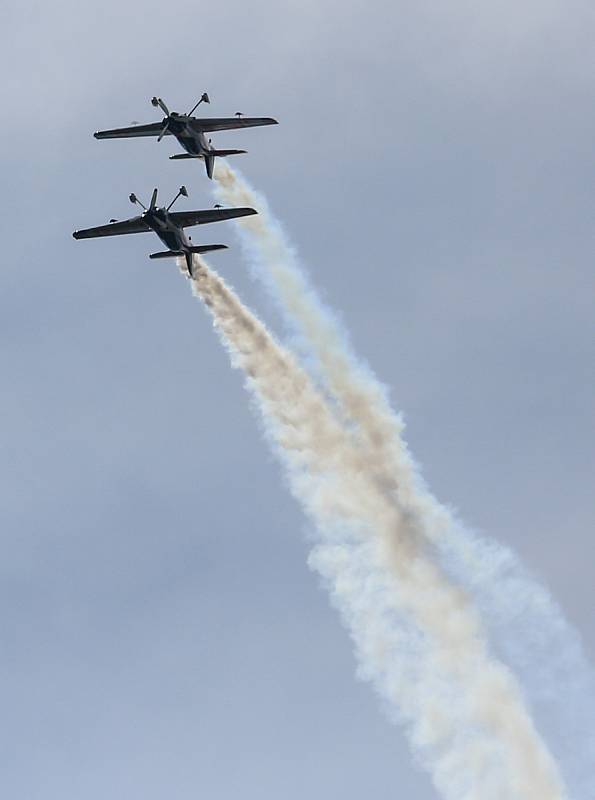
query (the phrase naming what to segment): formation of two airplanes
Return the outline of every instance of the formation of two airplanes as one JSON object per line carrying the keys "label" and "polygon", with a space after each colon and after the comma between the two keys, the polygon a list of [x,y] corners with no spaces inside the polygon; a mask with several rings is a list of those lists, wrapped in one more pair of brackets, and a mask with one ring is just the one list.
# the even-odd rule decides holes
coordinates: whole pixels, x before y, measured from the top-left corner
{"label": "formation of two airplanes", "polygon": [[[188,197],[187,189],[183,185],[168,206],[157,207],[157,188],[154,191],[148,208],[139,201],[134,193],[129,198],[132,203],[141,206],[143,213],[130,219],[121,221],[112,220],[106,225],[75,231],[72,237],[80,239],[154,231],[169,250],[151,254],[150,259],[184,256],[189,276],[193,276],[193,255],[226,248],[226,245],[194,245],[183,229],[187,227],[256,214],[256,210],[249,208],[216,208],[205,210],[175,212],[169,211],[180,196]],[[166,135],[174,135],[186,152],[170,156],[171,159],[204,159],[208,177],[212,178],[216,157],[245,153],[245,150],[217,150],[205,134],[210,132],[277,124],[275,119],[267,117],[246,118],[239,112],[232,118],[199,118],[192,116],[201,103],[211,103],[205,92],[188,114],[171,113],[162,98],[152,97],[151,104],[161,109],[165,115],[162,121],[145,125],[135,124],[129,127],[98,131],[93,135],[98,139],[146,137],[156,136],[158,142]]]}

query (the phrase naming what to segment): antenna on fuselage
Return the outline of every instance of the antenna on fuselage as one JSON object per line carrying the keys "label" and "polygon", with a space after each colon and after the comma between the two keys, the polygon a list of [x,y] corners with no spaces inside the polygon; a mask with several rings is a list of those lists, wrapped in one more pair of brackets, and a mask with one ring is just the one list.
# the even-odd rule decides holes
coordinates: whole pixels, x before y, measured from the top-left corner
{"label": "antenna on fuselage", "polygon": [[176,201],[180,196],[188,197],[188,192],[185,186],[181,186],[178,192],[174,198],[168,206],[166,210],[169,211],[170,209]]}
{"label": "antenna on fuselage", "polygon": [[195,105],[188,113],[187,116],[191,116],[198,106],[203,102],[210,104],[210,99],[207,93],[206,92],[202,94],[202,95],[198,102]]}

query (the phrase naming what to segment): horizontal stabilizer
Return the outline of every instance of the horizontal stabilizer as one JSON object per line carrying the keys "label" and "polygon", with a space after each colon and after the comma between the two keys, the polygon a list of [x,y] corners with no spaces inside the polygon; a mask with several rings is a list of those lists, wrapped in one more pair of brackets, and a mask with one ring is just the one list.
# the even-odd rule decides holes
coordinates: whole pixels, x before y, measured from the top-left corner
{"label": "horizontal stabilizer", "polygon": [[197,159],[201,158],[201,156],[189,154],[188,153],[184,153],[182,154],[177,154],[169,156],[170,160],[195,159]]}
{"label": "horizontal stabilizer", "polygon": [[165,258],[182,256],[184,252],[180,251],[163,251],[159,252],[148,255],[150,259],[158,259]]}
{"label": "horizontal stabilizer", "polygon": [[192,246],[188,249],[195,254],[200,254],[204,253],[223,249],[227,249],[226,245],[215,244],[215,245]]}
{"label": "horizontal stabilizer", "polygon": [[214,156],[226,157],[227,156],[239,154],[244,154],[248,152],[246,150],[236,149],[231,149],[213,150],[213,149],[209,152]]}

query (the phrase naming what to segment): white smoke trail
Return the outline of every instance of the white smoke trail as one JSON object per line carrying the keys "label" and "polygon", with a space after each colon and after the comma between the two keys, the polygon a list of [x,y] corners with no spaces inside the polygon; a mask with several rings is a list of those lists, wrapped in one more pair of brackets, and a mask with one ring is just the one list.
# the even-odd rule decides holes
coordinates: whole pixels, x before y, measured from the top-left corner
{"label": "white smoke trail", "polygon": [[297,328],[302,346],[305,341],[320,365],[320,372],[339,409],[342,418],[358,444],[374,458],[377,479],[415,521],[415,529],[436,546],[448,570],[475,595],[490,624],[500,651],[519,672],[527,694],[543,716],[561,758],[567,780],[576,798],[588,798],[592,787],[592,766],[595,761],[595,681],[578,636],[544,588],[525,570],[511,550],[467,531],[449,510],[436,501],[425,485],[403,439],[403,422],[393,411],[382,388],[367,369],[357,361],[337,320],[319,301],[281,227],[271,213],[265,199],[254,191],[239,174],[223,163],[217,168],[215,190],[218,198],[231,205],[253,205],[260,213],[242,222],[237,228],[255,276],[261,280],[283,311],[293,331]]}
{"label": "white smoke trail", "polygon": [[511,673],[489,656],[478,618],[462,592],[452,587],[411,536],[410,523],[370,475],[368,455],[354,446],[309,378],[220,279],[201,263],[193,288],[211,310],[217,327],[234,363],[248,375],[248,385],[262,413],[266,429],[288,471],[291,487],[315,523],[320,537],[310,561],[325,578],[355,642],[363,676],[369,678],[407,724],[413,746],[445,798],[455,800],[560,800],[565,796],[555,766],[528,717]]}

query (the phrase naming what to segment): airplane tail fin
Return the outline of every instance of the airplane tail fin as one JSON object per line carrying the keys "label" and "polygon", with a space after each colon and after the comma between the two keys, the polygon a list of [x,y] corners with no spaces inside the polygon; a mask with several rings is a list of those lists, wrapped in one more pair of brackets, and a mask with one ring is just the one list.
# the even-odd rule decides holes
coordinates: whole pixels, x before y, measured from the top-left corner
{"label": "airplane tail fin", "polygon": [[194,263],[193,257],[195,253],[199,255],[208,252],[224,249],[228,249],[226,245],[215,244],[213,245],[202,245],[189,247],[185,254],[184,253],[189,276],[193,279],[194,275],[193,267]]}
{"label": "airplane tail fin", "polygon": [[222,249],[227,249],[226,245],[217,245],[211,245],[193,246],[189,248],[184,254],[186,262],[188,273],[191,278],[195,277],[193,269],[194,263],[193,254],[200,254]]}
{"label": "airplane tail fin", "polygon": [[234,149],[225,149],[219,150],[211,149],[208,154],[203,155],[206,167],[207,174],[209,178],[213,178],[213,173],[216,156],[225,157],[231,155],[242,154],[248,152],[244,150]]}
{"label": "airplane tail fin", "polygon": [[212,179],[215,161],[215,157],[212,153],[204,156],[205,165],[207,174],[209,179]]}
{"label": "airplane tail fin", "polygon": [[187,251],[163,251],[154,253],[149,255],[149,259],[160,259],[174,257],[184,256],[189,276],[194,278],[193,265],[193,254],[200,254],[223,249],[227,249],[227,245],[215,244],[213,245],[202,245],[189,247]]}

